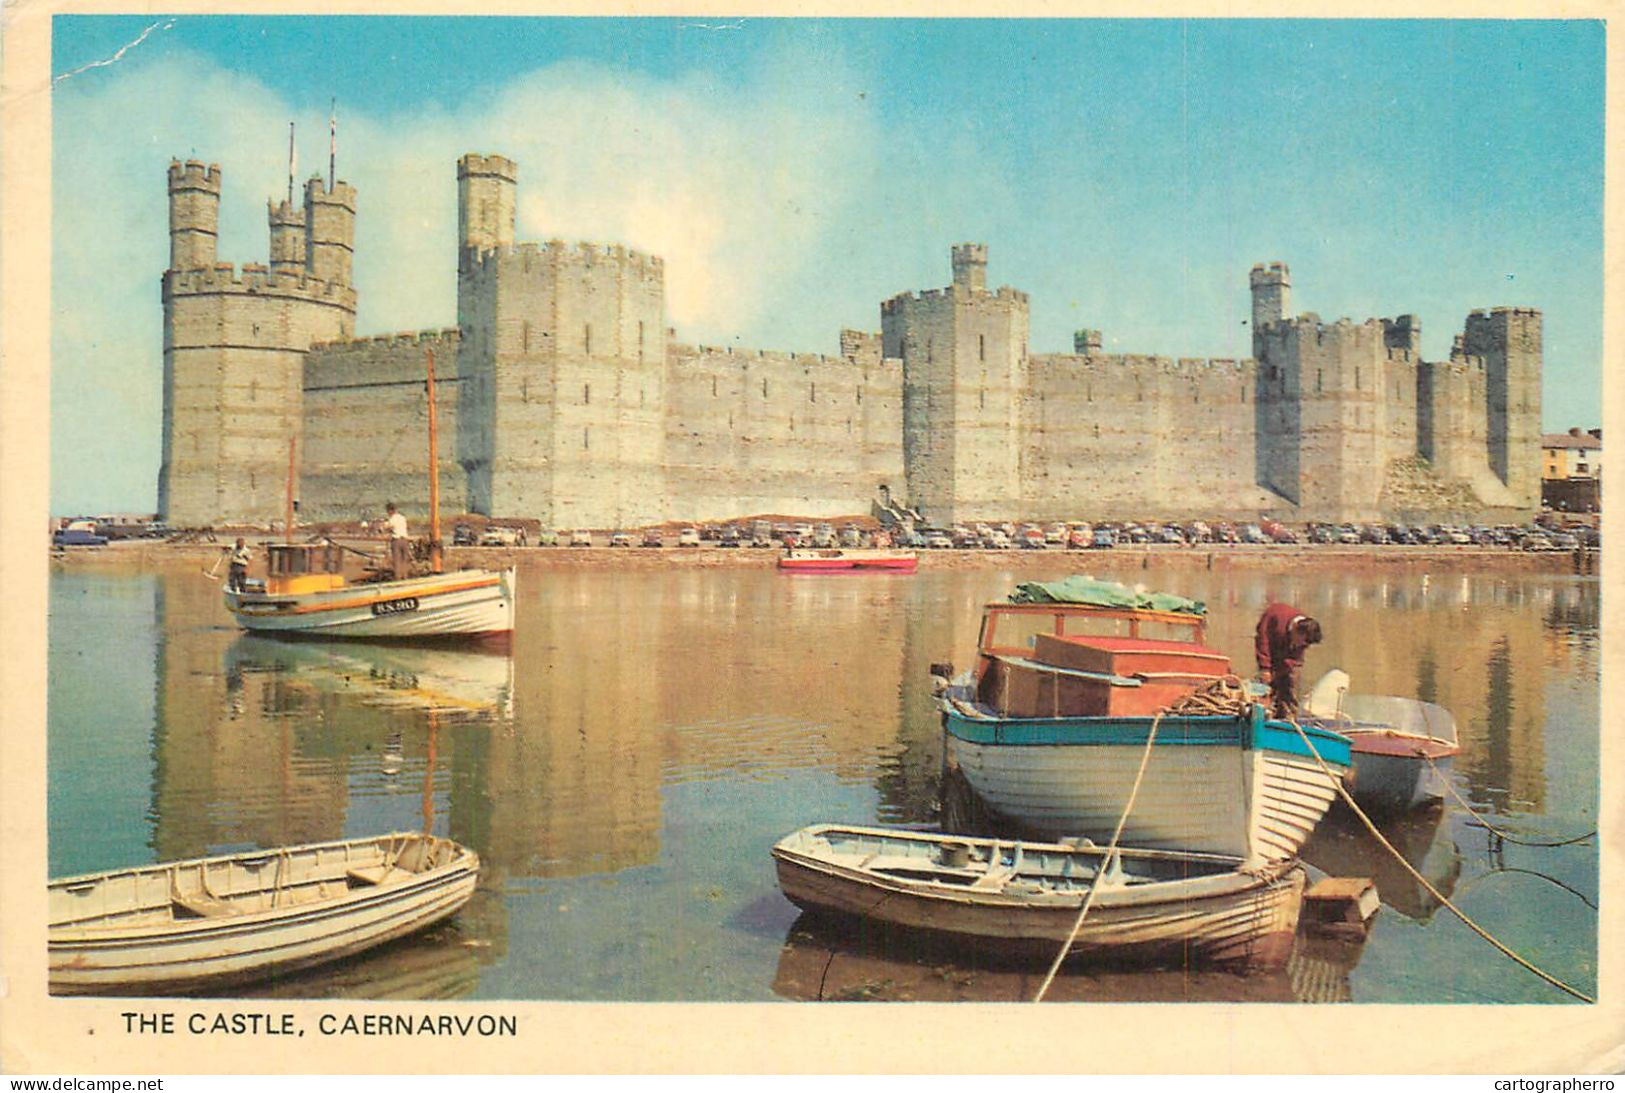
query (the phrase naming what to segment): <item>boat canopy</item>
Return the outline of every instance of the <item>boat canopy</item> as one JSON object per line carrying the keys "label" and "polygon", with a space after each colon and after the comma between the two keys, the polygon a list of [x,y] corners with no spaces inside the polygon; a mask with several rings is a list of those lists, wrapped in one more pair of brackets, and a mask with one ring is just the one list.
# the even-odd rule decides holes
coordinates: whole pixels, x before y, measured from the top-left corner
{"label": "boat canopy", "polygon": [[1010,603],[1020,604],[1064,603],[1152,610],[1195,615],[1206,615],[1205,603],[1168,593],[1153,592],[1131,587],[1118,582],[1100,580],[1084,576],[1071,576],[1059,580],[1044,582],[1022,582],[1009,596]]}
{"label": "boat canopy", "polygon": [[342,574],[343,548],[337,544],[324,540],[316,543],[268,543],[268,576],[273,578],[290,577],[312,574]]}

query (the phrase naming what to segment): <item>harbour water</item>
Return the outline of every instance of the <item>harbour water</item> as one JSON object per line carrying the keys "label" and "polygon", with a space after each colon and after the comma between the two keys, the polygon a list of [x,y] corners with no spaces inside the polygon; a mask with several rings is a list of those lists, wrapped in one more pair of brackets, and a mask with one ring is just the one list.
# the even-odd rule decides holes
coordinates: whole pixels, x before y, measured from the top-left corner
{"label": "harbour water", "polygon": [[[52,877],[212,853],[425,827],[476,849],[485,864],[478,894],[455,919],[364,958],[233,994],[306,998],[765,1001],[777,999],[1017,1000],[1031,996],[1044,970],[993,965],[806,919],[778,893],[767,848],[786,832],[812,822],[933,823],[943,750],[927,672],[932,661],[969,662],[983,602],[1003,597],[1019,578],[997,568],[875,577],[783,576],[762,568],[551,568],[541,558],[520,567],[519,627],[508,652],[279,641],[240,634],[220,605],[219,585],[180,563],[152,572],[55,572],[50,589],[48,852]],[[1407,695],[1442,704],[1457,716],[1463,748],[1454,783],[1472,807],[1527,842],[1561,841],[1597,827],[1600,675],[1599,584],[1594,578],[1295,572],[1162,573],[1151,567],[1138,579],[1209,603],[1209,641],[1250,673],[1252,624],[1269,598],[1291,601],[1323,621],[1327,640],[1311,651],[1306,679],[1341,666],[1359,692]],[[1569,999],[1494,952],[1380,850],[1353,818],[1334,812],[1305,849],[1305,862],[1326,874],[1375,877],[1385,906],[1363,946],[1303,939],[1286,970],[1244,977],[1223,971],[1065,969],[1050,1000],[1558,1003]],[[1454,802],[1384,826],[1385,833],[1444,896],[1532,962],[1586,992],[1595,992],[1598,884],[1596,839],[1551,848],[1500,843]],[[1082,566],[1057,558],[1054,577]]]}

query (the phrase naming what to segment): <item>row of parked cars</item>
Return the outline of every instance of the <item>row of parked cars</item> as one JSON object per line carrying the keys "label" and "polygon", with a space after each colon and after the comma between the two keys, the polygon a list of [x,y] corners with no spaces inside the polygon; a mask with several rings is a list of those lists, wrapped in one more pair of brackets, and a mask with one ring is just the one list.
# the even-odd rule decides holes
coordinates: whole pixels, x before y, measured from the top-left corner
{"label": "row of parked cars", "polygon": [[[889,541],[887,534],[852,522],[838,528],[829,523],[775,523],[763,520],[724,524],[704,524],[673,529],[656,527],[639,530],[617,530],[595,540],[613,548],[662,548],[669,546],[696,548],[708,544],[722,548],[769,548],[778,547],[853,548],[871,546]],[[523,527],[491,524],[479,529],[460,523],[454,530],[453,545],[518,546],[532,545],[532,540]],[[534,546],[592,547],[596,544],[592,531],[580,530],[543,530],[534,536]]]}
{"label": "row of parked cars", "polygon": [[1448,524],[1410,526],[1402,523],[1335,524],[1314,522],[1295,528],[1266,519],[1251,523],[1060,522],[1046,526],[1034,523],[993,525],[982,523],[901,533],[900,544],[929,549],[1108,549],[1121,544],[1195,545],[1200,544],[1447,545],[1494,547],[1535,551],[1566,551],[1600,545],[1597,529],[1583,526],[1566,530],[1536,524],[1522,527]]}

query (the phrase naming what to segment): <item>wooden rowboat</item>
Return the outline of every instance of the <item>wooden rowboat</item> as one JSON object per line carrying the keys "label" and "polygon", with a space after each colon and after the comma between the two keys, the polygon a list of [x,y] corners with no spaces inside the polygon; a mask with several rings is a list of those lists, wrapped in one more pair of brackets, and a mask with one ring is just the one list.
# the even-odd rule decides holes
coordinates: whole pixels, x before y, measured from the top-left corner
{"label": "wooden rowboat", "polygon": [[399,833],[368,838],[320,843],[174,862],[51,880],[48,899],[49,986],[52,994],[157,994],[250,981],[342,958],[422,929],[455,913],[473,894],[479,868],[478,855],[454,842],[421,834]]}
{"label": "wooden rowboat", "polygon": [[772,848],[782,892],[804,910],[841,914],[950,937],[1012,955],[1052,958],[1068,936],[1103,863],[1107,871],[1067,956],[1128,961],[1171,956],[1193,962],[1280,965],[1290,953],[1306,875],[1294,861],[1255,866],[1230,856],[1122,848],[1108,860],[1107,849],[1087,842],[1041,843],[837,825],[814,825],[789,834]]}

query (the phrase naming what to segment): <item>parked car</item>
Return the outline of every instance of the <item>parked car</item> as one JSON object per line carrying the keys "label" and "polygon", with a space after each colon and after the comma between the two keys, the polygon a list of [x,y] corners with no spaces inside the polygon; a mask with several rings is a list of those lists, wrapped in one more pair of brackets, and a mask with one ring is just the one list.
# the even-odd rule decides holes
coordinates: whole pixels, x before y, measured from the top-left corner
{"label": "parked car", "polygon": [[570,533],[569,540],[570,547],[592,547],[592,540],[590,532],[585,530],[575,530]]}
{"label": "parked car", "polygon": [[1263,544],[1269,541],[1262,529],[1257,524],[1245,524],[1240,531],[1240,538],[1243,543],[1256,544]]}
{"label": "parked car", "polygon": [[680,531],[677,542],[678,547],[701,547],[701,541],[698,529],[694,527],[686,527]]}
{"label": "parked car", "polygon": [[1110,528],[1095,528],[1092,534],[1091,549],[1112,549],[1116,543],[1116,533]]}
{"label": "parked car", "polygon": [[812,544],[815,548],[826,549],[835,547],[837,543],[836,532],[832,525],[825,523],[817,526],[812,535]]}
{"label": "parked car", "polygon": [[1034,550],[1044,550],[1047,545],[1045,535],[1042,529],[1035,527],[1028,527],[1022,531],[1019,542],[1023,549]]}
{"label": "parked car", "polygon": [[523,528],[492,524],[487,526],[480,535],[479,546],[526,546],[526,534]]}
{"label": "parked car", "polygon": [[950,549],[953,545],[951,538],[946,531],[934,529],[925,533],[923,546],[928,549]]}
{"label": "parked car", "polygon": [[633,537],[629,532],[621,531],[617,531],[610,536],[608,545],[612,548],[622,547],[629,548],[633,546],[634,541]]}
{"label": "parked car", "polygon": [[560,533],[555,530],[550,530],[544,529],[538,532],[536,543],[537,547],[553,547],[558,546],[561,540]]}
{"label": "parked car", "polygon": [[857,525],[847,525],[840,530],[840,545],[848,548],[860,548],[863,544],[863,529]]}
{"label": "parked car", "polygon": [[1183,545],[1187,542],[1184,533],[1180,528],[1174,525],[1165,525],[1158,531],[1157,540],[1164,543]]}
{"label": "parked car", "polygon": [[477,541],[477,536],[474,529],[470,525],[460,523],[454,526],[452,541],[453,546],[468,546],[475,545]]}
{"label": "parked car", "polygon": [[1067,542],[1068,549],[1087,549],[1092,545],[1093,535],[1091,529],[1081,527],[1070,530]]}
{"label": "parked car", "polygon": [[101,546],[109,542],[107,538],[97,532],[95,521],[90,520],[73,520],[53,534],[53,545],[57,547],[80,546]]}
{"label": "parked car", "polygon": [[983,548],[997,550],[1008,550],[1013,548],[1010,538],[1000,529],[995,528],[990,530],[982,542]]}
{"label": "parked car", "polygon": [[741,538],[738,528],[731,526],[727,526],[721,529],[718,539],[718,546],[724,548],[738,548],[741,544]]}

